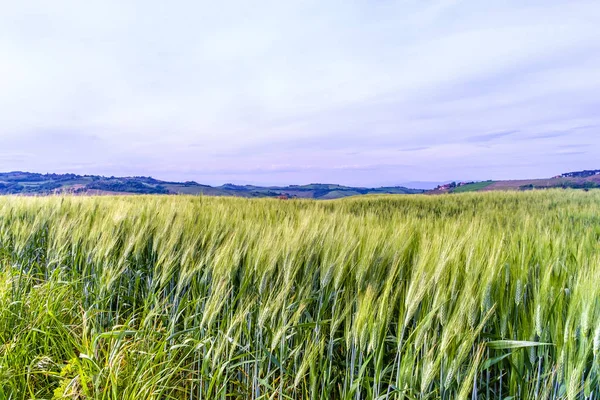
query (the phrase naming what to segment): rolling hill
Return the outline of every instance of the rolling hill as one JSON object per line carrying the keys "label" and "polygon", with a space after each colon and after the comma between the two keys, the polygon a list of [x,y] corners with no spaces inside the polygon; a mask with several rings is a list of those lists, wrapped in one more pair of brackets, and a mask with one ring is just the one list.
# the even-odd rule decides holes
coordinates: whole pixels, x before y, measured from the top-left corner
{"label": "rolling hill", "polygon": [[449,184],[441,185],[431,191],[427,192],[433,194],[470,192],[479,191],[511,191],[558,188],[585,189],[589,189],[600,188],[600,170],[587,170],[583,171],[569,172],[551,178],[539,179],[510,180],[470,182],[453,182]]}
{"label": "rolling hill", "polygon": [[121,177],[92,175],[62,174],[45,174],[17,171],[0,173],[0,195],[45,195],[65,193],[80,195],[127,194],[179,194],[217,196],[233,196],[253,198],[263,197],[331,199],[370,194],[415,194],[422,193],[435,194],[486,191],[518,191],[557,188],[588,189],[600,188],[600,170],[586,170],[566,173],[552,178],[469,182],[454,182],[438,186],[434,190],[411,189],[401,186],[394,186],[374,188],[352,187],[334,184],[324,184],[316,183],[304,185],[274,186],[237,185],[230,183],[218,186],[210,186],[191,181],[181,182],[165,181],[143,176]]}
{"label": "rolling hill", "polygon": [[149,177],[138,176],[130,177],[107,177],[95,175],[55,174],[45,174],[15,171],[0,174],[0,195],[45,195],[61,193],[69,193],[81,195],[120,194],[180,194],[218,196],[264,197],[301,198],[331,199],[368,194],[411,194],[424,192],[423,190],[400,187],[387,187],[373,188],[353,187],[331,184],[316,184],[266,187],[247,185],[226,184],[219,186],[204,185],[193,181],[181,182],[162,181]]}

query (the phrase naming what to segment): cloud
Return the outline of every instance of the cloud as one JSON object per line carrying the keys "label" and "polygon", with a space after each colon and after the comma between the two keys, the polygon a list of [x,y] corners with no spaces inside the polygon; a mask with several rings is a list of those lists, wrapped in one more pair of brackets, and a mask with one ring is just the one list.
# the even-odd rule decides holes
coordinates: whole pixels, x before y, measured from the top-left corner
{"label": "cloud", "polygon": [[10,163],[11,162],[21,162],[27,159],[30,155],[26,153],[24,153],[0,152],[0,162]]}
{"label": "cloud", "polygon": [[492,141],[509,136],[511,136],[519,132],[518,130],[510,130],[506,131],[503,131],[474,136],[468,137],[466,141],[472,143],[484,143]]}
{"label": "cloud", "polygon": [[583,155],[587,153],[586,151],[568,151],[560,150],[562,151],[557,151],[556,154],[561,155]]}
{"label": "cloud", "polygon": [[414,147],[404,148],[398,149],[398,151],[405,152],[413,152],[425,150],[432,148],[432,146],[418,146]]}
{"label": "cloud", "polygon": [[[314,180],[366,185],[419,180],[510,178],[513,174],[554,175],[563,169],[596,168],[594,155],[600,151],[598,101],[600,81],[599,3],[585,0],[486,3],[475,1],[333,1],[246,2],[231,0],[215,3],[184,1],[173,4],[150,0],[88,2],[36,0],[6,3],[0,16],[0,142],[5,153],[23,153],[18,157],[0,157],[0,169],[69,170],[93,173],[152,175],[173,179],[233,180],[302,183]],[[568,144],[585,144],[589,151],[578,158],[555,155]],[[382,166],[360,174],[350,166]],[[274,172],[271,165],[289,166]]]}

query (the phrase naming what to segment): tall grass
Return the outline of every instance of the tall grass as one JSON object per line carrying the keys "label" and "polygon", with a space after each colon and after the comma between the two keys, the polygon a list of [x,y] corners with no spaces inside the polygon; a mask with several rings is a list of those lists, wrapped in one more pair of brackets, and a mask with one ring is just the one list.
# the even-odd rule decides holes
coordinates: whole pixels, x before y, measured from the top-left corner
{"label": "tall grass", "polygon": [[102,197],[0,198],[0,398],[15,399],[431,399],[597,399],[600,392],[600,192],[551,191],[547,192],[467,194],[454,196],[367,197],[325,202],[192,197]]}

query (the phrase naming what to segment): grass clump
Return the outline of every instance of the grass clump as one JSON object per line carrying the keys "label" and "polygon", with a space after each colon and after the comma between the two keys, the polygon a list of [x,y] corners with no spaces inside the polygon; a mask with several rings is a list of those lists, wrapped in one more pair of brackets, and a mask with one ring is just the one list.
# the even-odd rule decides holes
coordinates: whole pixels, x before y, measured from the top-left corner
{"label": "grass clump", "polygon": [[328,201],[179,197],[94,197],[0,198],[0,398],[25,399],[459,399],[593,399],[599,395],[600,338],[600,193],[557,191],[515,193],[476,193],[453,197],[383,196]]}

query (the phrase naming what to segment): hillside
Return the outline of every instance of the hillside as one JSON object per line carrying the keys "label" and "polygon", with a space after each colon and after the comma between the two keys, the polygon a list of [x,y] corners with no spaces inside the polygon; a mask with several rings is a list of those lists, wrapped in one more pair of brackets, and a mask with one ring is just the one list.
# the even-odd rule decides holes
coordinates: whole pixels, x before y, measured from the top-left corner
{"label": "hillside", "polygon": [[591,189],[600,188],[600,170],[588,170],[565,173],[551,178],[512,180],[469,182],[453,182],[449,184],[441,185],[431,191],[427,192],[432,194],[453,193],[484,191],[519,191],[539,189],[561,188],[582,189],[586,190]]}
{"label": "hillside", "polygon": [[0,195],[46,195],[64,193],[81,195],[124,194],[179,194],[217,196],[232,196],[252,198],[269,197],[294,198],[332,199],[370,194],[414,194],[423,193],[434,194],[491,191],[518,191],[555,188],[589,189],[600,188],[600,170],[586,170],[566,173],[551,178],[539,179],[504,180],[498,181],[457,182],[441,185],[432,190],[412,189],[400,186],[372,188],[343,186],[334,184],[317,184],[278,186],[265,186],[225,184],[220,186],[209,186],[192,181],[182,182],[164,181],[145,176],[122,177],[92,175],[62,174],[45,174],[17,171],[0,173]]}
{"label": "hillside", "polygon": [[406,194],[423,193],[421,189],[410,189],[403,187],[390,187],[372,188],[352,187],[329,184],[316,184],[266,187],[247,185],[241,185],[227,184],[219,186],[204,185],[193,181],[183,182],[175,182],[163,181],[148,177],[135,176],[131,177],[108,177],[93,175],[59,174],[44,174],[17,171],[13,172],[0,173],[0,195],[16,194],[21,195],[44,195],[60,193],[69,193],[83,195],[110,194],[182,194],[216,196],[233,196],[254,198],[261,197],[332,199],[365,194]]}

